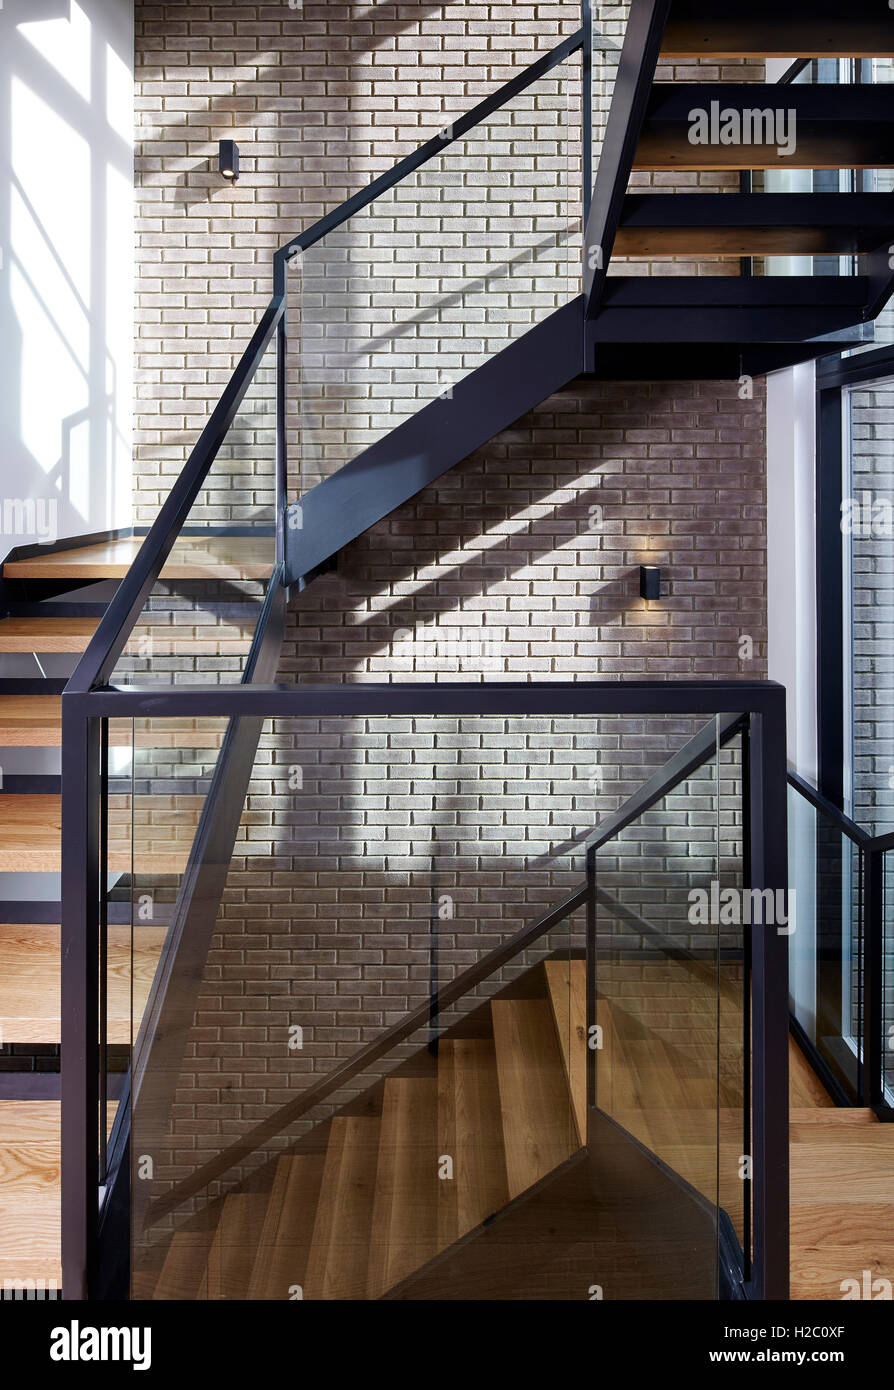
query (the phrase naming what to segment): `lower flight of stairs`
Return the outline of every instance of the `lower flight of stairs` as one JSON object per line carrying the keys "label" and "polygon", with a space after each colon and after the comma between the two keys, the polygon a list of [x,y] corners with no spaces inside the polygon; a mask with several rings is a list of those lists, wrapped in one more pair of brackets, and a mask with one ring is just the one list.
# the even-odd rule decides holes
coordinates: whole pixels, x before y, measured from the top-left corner
{"label": "lower flight of stairs", "polygon": [[423,1075],[390,1075],[381,1086],[376,1113],[338,1114],[330,1121],[325,1152],[284,1155],[276,1161],[269,1194],[234,1192],[219,1205],[213,1227],[175,1233],[150,1295],[157,1299],[196,1298],[348,1300],[377,1299],[392,1293],[437,1256],[539,1184],[581,1150],[584,1136],[584,961],[546,961],[538,997],[500,997],[489,1003],[485,1036],[445,1038],[438,1043],[436,1059],[422,1053]]}

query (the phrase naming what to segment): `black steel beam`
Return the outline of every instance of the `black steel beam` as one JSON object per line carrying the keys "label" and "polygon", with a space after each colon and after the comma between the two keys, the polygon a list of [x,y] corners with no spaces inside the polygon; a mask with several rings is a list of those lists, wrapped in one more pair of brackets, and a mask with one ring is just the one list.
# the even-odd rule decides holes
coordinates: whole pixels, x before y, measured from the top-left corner
{"label": "black steel beam", "polygon": [[776,277],[614,277],[608,279],[596,318],[589,327],[590,343],[598,349],[605,344],[691,343],[748,344],[796,343],[849,329],[863,320],[868,287],[864,277],[843,278],[794,276]]}
{"label": "black steel beam", "polygon": [[63,698],[62,729],[62,816],[66,830],[62,842],[61,1020],[61,1114],[62,1260],[63,1298],[80,1299],[88,1297],[95,1267],[97,1214],[99,1202],[99,1048],[97,1028],[99,1003],[99,764],[100,726],[97,720],[89,720]]}
{"label": "black steel beam", "polygon": [[666,22],[671,8],[671,0],[632,0],[599,161],[599,169],[584,235],[583,260],[583,290],[587,317],[591,317],[599,302],[613,250],[616,232],[646,111]]}
{"label": "black steel beam", "polygon": [[[789,1002],[788,937],[775,923],[752,923],[752,994],[753,1208],[754,1258],[751,1294],[759,1299],[787,1300],[789,1293],[789,1117],[788,1060]],[[751,721],[749,738],[750,888],[784,894],[788,905],[787,819],[785,691],[780,687],[774,693],[771,707]]]}
{"label": "black steel beam", "polygon": [[628,194],[624,200],[619,226],[618,254],[661,254],[659,239],[650,243],[652,252],[624,251],[623,233],[661,232],[678,233],[691,229],[702,234],[714,231],[741,233],[744,238],[755,231],[769,235],[776,231],[817,232],[815,254],[833,251],[843,254],[875,250],[882,238],[894,232],[894,194],[888,193],[690,193],[677,197],[662,194]]}
{"label": "black steel beam", "polygon": [[283,718],[325,715],[377,715],[572,714],[607,714],[712,715],[720,710],[727,714],[758,712],[776,708],[776,696],[783,688],[773,681],[640,681],[604,680],[598,681],[467,682],[402,684],[386,683],[279,685],[191,686],[178,689],[130,686],[104,688],[65,697],[73,711],[99,718],[186,716]]}
{"label": "black steel beam", "polygon": [[291,505],[286,533],[286,577],[289,585],[299,582],[344,547],[550,395],[564,387],[583,370],[582,340],[583,298],[579,296],[549,316],[453,387],[449,397],[434,400]]}
{"label": "black steel beam", "polygon": [[69,692],[84,692],[110,676],[200,490],[283,315],[284,299],[280,296],[271,300],[222,396],[215,407],[184,468],[173,485],[133,563],[126,574],[67,686]]}

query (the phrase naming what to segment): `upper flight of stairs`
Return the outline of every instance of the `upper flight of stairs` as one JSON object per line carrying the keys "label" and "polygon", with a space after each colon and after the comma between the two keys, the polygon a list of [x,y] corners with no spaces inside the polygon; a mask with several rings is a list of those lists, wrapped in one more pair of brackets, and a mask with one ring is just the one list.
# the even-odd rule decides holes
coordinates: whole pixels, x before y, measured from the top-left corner
{"label": "upper flight of stairs", "polygon": [[[585,241],[585,259],[598,247],[606,265],[597,271],[593,301],[575,297],[455,385],[448,399],[436,399],[303,495],[287,534],[286,559],[289,582],[307,581],[329,566],[342,548],[583,371],[606,379],[734,379],[761,374],[866,342],[867,326],[885,302],[890,275],[887,247],[894,239],[894,193],[748,193],[684,191],[645,193],[629,186],[634,174],[698,170],[743,173],[761,168],[868,169],[894,166],[894,86],[654,81],[657,64],[681,57],[730,58],[894,55],[890,12],[874,0],[843,7],[822,0],[728,8],[712,0],[673,0],[662,41],[646,53],[648,0],[636,0],[628,26],[634,44],[621,58]],[[624,257],[647,257],[657,264],[679,256],[724,258],[865,255],[867,274],[848,276],[630,274]],[[691,111],[716,102],[725,110],[785,108],[796,113],[796,153],[780,156],[777,145],[690,143]],[[723,73],[722,63],[711,62],[710,75]]]}

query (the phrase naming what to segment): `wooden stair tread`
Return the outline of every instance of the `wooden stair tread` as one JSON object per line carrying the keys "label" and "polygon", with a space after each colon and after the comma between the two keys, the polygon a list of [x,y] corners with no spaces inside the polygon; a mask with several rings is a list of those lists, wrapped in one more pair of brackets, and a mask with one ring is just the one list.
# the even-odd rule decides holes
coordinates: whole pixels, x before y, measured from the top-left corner
{"label": "wooden stair tread", "polygon": [[[136,797],[136,812],[130,813],[130,796],[113,794],[109,798],[109,869],[114,872],[129,872],[132,865],[137,872],[166,874],[182,872],[186,865],[204,798],[198,795],[172,796],[157,794]],[[61,872],[61,795],[47,793],[13,793],[0,796],[0,872]]]}
{"label": "wooden stair tread", "polygon": [[494,1044],[491,1040],[457,1039],[440,1041],[438,1056],[438,1162],[445,1156],[453,1158],[453,1179],[438,1179],[438,1247],[445,1247],[487,1219],[507,1203],[509,1197]]}
{"label": "wooden stair tread", "polygon": [[[0,924],[0,1034],[6,1043],[59,1043],[61,1039],[60,995],[61,983],[60,926],[49,924]],[[108,1042],[127,1045],[131,1040],[131,993],[133,989],[134,1023],[139,1025],[165,938],[165,929],[142,924],[134,934],[132,955],[131,926],[115,925],[108,926],[108,1008],[107,1012]]]}
{"label": "wooden stair tread", "polygon": [[510,1198],[516,1197],[570,1157],[579,1145],[551,1008],[546,999],[500,999],[491,1003]]}
{"label": "wooden stair tread", "polygon": [[[113,719],[109,721],[109,741],[111,746],[163,748],[173,747],[220,748],[226,720],[210,717],[204,719],[178,717],[166,719],[142,719],[133,721],[133,732],[130,720]],[[61,695],[21,694],[0,695],[0,747],[18,746],[29,747],[61,747]]]}
{"label": "wooden stair tread", "polygon": [[212,1300],[245,1299],[251,1273],[251,1257],[255,1247],[255,1234],[263,1220],[267,1202],[263,1194],[232,1193],[225,1198],[209,1250],[207,1266],[207,1299]]}
{"label": "wooden stair tread", "polygon": [[587,1056],[586,1017],[586,962],[582,960],[568,960],[555,959],[544,962],[548,993],[554,1016],[568,1086],[580,1142],[585,1144],[587,1131],[586,1112],[586,1078]]}
{"label": "wooden stair tread", "polygon": [[434,1079],[398,1077],[385,1082],[370,1241],[368,1296],[376,1299],[420,1267],[437,1252],[438,1089]]}
{"label": "wooden stair tread", "polygon": [[[162,577],[184,579],[223,578],[268,579],[273,566],[275,541],[273,537],[182,537],[176,541],[162,572]],[[11,578],[81,579],[85,581],[124,577],[134,560],[145,537],[126,537],[118,540],[41,554],[6,562],[3,567],[4,577]]]}
{"label": "wooden stair tread", "polygon": [[204,1231],[180,1231],[173,1234],[153,1294],[154,1300],[189,1300],[204,1299],[207,1294],[207,1279],[206,1268],[212,1233]]}
{"label": "wooden stair tread", "polygon": [[41,616],[30,617],[9,617],[0,619],[0,653],[80,653],[85,651],[98,625],[98,618]]}
{"label": "wooden stair tread", "polygon": [[275,1166],[273,1186],[264,1206],[263,1223],[254,1249],[245,1251],[246,1265],[253,1256],[248,1296],[252,1299],[289,1300],[295,1287],[304,1288],[308,1256],[323,1168],[323,1155],[282,1155]]}
{"label": "wooden stair tread", "polygon": [[0,695],[0,746],[61,746],[61,695]]}
{"label": "wooden stair tread", "polygon": [[57,794],[0,794],[0,871],[40,871],[59,872],[61,868],[61,797]]}
{"label": "wooden stair tread", "polygon": [[374,1118],[337,1115],[332,1121],[313,1229],[305,1283],[305,1299],[365,1299],[367,1295],[371,1228],[375,1195],[380,1121]]}

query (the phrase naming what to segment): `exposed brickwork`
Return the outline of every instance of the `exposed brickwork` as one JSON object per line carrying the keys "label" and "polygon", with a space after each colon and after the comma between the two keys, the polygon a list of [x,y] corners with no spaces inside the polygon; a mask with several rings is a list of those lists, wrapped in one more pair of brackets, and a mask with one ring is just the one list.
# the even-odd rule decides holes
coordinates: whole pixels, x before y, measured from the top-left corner
{"label": "exposed brickwork", "polygon": [[[439,921],[441,978],[470,963],[581,880],[579,837],[690,737],[699,720],[494,719],[285,721],[265,730],[175,1109],[173,1167],[182,1174],[429,994],[432,909],[446,893],[456,915]],[[582,380],[531,413],[344,551],[338,569],[294,600],[279,679],[287,681],[757,677],[765,675],[764,410],[762,390],[742,401],[735,383],[607,383]],[[396,5],[138,4],[142,205],[140,520],[150,519],[268,295],[271,251],[409,150],[579,22],[578,4],[419,4]],[[426,246],[417,218],[405,247],[406,209],[375,240],[376,297],[356,314],[369,338],[385,295],[390,329],[412,327],[415,339],[403,365],[392,356],[408,340],[391,331],[387,408],[402,366],[417,404],[451,372],[475,366],[475,314],[491,339],[527,325],[572,291],[573,153],[559,151],[565,95],[556,88],[519,116],[548,137],[510,191],[520,203],[539,188],[550,194],[522,233],[549,243],[537,275],[503,284],[497,271],[521,249],[490,223],[470,234],[444,276],[444,203],[470,211],[481,169],[460,167],[460,182],[440,184],[431,277],[407,276]],[[715,873],[716,785],[707,779],[681,793],[654,822],[653,861],[667,877],[685,856],[689,870],[661,900],[666,929],[685,935],[685,890]],[[297,461],[304,487],[389,425],[376,420],[375,363],[352,364],[348,382],[346,420],[328,421],[311,374]],[[264,408],[249,419],[233,461],[242,522],[267,498],[255,458]],[[606,867],[634,908],[654,910],[635,843]],[[333,318],[335,342],[358,305],[337,303],[331,280],[324,298],[295,303],[303,333]],[[727,753],[722,809],[726,872],[738,864],[738,772]],[[214,163],[218,136],[240,140],[246,177],[235,190],[221,186]],[[638,565],[662,565],[663,597],[648,608],[638,596]],[[166,1147],[137,1115],[135,1152]],[[458,289],[475,313],[462,319],[443,300]],[[543,944],[580,943],[581,919]],[[341,249],[358,265],[367,249],[360,235]],[[468,277],[488,277],[484,297],[469,299]],[[305,1048],[289,1052],[288,1029],[306,1028]]]}
{"label": "exposed brickwork", "polygon": [[[239,0],[136,3],[138,305],[137,520],[150,522],[227,379],[271,290],[272,251],[439,130],[580,24],[578,3],[513,0],[512,4],[410,0],[400,3],[252,4]],[[579,173],[579,62],[577,58],[491,121],[487,141],[472,137],[389,203],[359,218],[293,273],[291,327],[295,347],[293,409],[302,404],[301,449],[292,448],[293,490],[308,486],[578,290]],[[763,76],[759,65],[688,63],[661,66],[661,81]],[[738,179],[722,174],[635,174],[633,184],[670,192],[696,186],[733,189]],[[737,273],[737,262],[633,261],[616,265],[617,273]],[[232,136],[240,143],[243,177],[236,187],[225,186],[217,170],[217,140]],[[236,449],[272,420],[272,390],[258,385],[253,418],[237,422]],[[263,512],[270,473],[265,455],[248,506],[242,489],[232,499],[232,520]],[[614,73],[611,55],[596,65],[595,109],[604,117]],[[627,6],[600,6],[605,30],[620,37]],[[313,352],[327,342],[327,361]]]}

